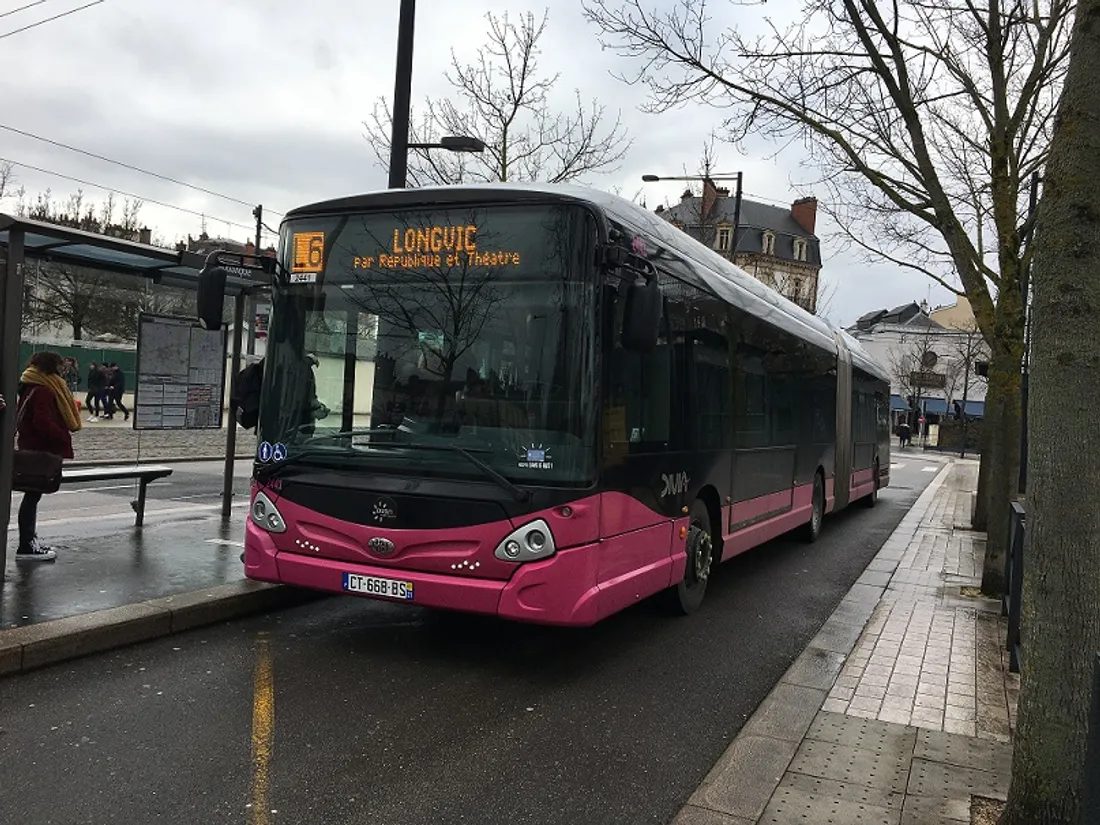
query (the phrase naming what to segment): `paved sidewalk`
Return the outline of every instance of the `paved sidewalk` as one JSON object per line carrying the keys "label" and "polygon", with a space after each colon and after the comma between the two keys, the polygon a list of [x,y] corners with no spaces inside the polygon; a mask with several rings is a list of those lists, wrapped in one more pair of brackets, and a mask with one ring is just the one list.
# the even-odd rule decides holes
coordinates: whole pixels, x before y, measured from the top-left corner
{"label": "paved sidewalk", "polygon": [[999,603],[976,597],[984,553],[984,535],[968,531],[971,496],[977,480],[977,462],[955,460],[944,467],[814,639],[750,719],[674,821],[674,825],[850,825],[929,825],[970,823],[973,798],[1005,799],[1009,777],[1019,676],[1008,673]]}
{"label": "paved sidewalk", "polygon": [[[82,429],[73,436],[74,462],[107,461],[114,463],[131,463],[137,461],[195,460],[224,457],[226,450],[226,428],[206,430],[133,430],[131,422],[123,422],[120,418],[110,422],[84,423]],[[237,427],[235,455],[242,459],[250,459],[256,452],[256,437],[254,431],[246,431]]]}

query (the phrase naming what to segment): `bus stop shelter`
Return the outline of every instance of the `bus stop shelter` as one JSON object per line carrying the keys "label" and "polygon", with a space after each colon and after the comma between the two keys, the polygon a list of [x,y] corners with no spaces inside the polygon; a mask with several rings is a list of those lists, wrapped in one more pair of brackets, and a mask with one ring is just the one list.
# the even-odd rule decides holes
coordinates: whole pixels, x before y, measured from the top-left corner
{"label": "bus stop shelter", "polygon": [[[22,366],[19,362],[23,304],[25,263],[29,260],[62,263],[91,270],[148,280],[158,284],[196,290],[200,271],[206,261],[206,256],[148,245],[53,224],[0,213],[0,390],[8,404],[7,411],[0,415],[0,582],[4,579],[7,561],[8,525],[10,521],[17,389]],[[241,367],[242,336],[246,296],[267,287],[266,279],[258,270],[252,278],[248,269],[241,269],[227,279],[225,293],[234,298],[235,319],[230,364],[232,386]],[[226,450],[222,500],[223,518],[230,516],[236,441],[236,424],[231,418],[226,426]]]}

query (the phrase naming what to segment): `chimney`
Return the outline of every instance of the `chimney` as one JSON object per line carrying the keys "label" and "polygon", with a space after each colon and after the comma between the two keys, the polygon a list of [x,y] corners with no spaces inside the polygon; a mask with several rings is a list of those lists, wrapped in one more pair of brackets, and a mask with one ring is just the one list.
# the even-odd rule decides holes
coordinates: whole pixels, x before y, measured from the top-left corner
{"label": "chimney", "polygon": [[139,241],[141,244],[150,245],[151,243],[151,229],[147,227],[142,227],[139,232]]}
{"label": "chimney", "polygon": [[708,177],[704,177],[703,186],[700,220],[706,220],[710,215],[718,196],[718,191],[713,181]]}
{"label": "chimney", "polygon": [[681,197],[681,203],[686,202],[694,197],[692,191],[686,188]]}
{"label": "chimney", "polygon": [[815,197],[807,197],[796,200],[792,205],[791,210],[792,216],[808,235],[814,235],[816,222],[817,200]]}
{"label": "chimney", "polygon": [[662,214],[665,210],[664,205],[660,204],[656,207],[655,212],[657,214]]}

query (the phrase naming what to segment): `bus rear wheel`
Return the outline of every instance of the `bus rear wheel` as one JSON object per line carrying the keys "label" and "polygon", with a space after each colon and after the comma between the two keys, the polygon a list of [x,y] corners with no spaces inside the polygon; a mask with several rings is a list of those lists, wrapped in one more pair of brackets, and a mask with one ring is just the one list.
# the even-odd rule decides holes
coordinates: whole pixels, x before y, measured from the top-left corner
{"label": "bus rear wheel", "polygon": [[670,605],[675,612],[685,615],[695,612],[703,602],[714,559],[713,542],[709,512],[704,502],[696,500],[689,511],[690,525],[686,543],[687,562],[683,579],[668,593]]}
{"label": "bus rear wheel", "polygon": [[871,493],[863,499],[864,505],[869,508],[873,508],[877,503],[879,495],[880,482],[879,477],[879,462],[876,460],[873,466],[873,489]]}
{"label": "bus rear wheel", "polygon": [[816,541],[821,533],[824,515],[825,503],[825,492],[823,476],[819,471],[814,478],[811,519],[803,527],[803,537],[807,542],[812,543]]}

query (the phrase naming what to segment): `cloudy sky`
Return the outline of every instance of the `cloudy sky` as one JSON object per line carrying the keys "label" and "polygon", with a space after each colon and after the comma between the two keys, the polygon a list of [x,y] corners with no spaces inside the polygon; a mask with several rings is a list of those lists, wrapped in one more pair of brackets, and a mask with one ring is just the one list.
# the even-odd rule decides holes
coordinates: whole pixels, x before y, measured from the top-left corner
{"label": "cloudy sky", "polygon": [[[16,128],[251,203],[263,203],[273,227],[281,212],[310,201],[386,187],[386,172],[365,140],[363,123],[379,95],[392,96],[399,0],[194,0],[106,0],[63,18],[5,37],[5,33],[84,5],[90,0],[41,0],[25,11],[5,14],[34,0],[0,0],[0,157],[16,163],[17,182],[33,194],[48,189],[63,196],[82,188],[86,196],[101,201],[107,188],[145,198],[141,218],[167,241],[198,233],[205,213],[209,234],[244,239],[250,236],[251,208],[65,150],[9,131]],[[445,94],[450,50],[472,58],[483,39],[486,12],[552,11],[542,45],[542,68],[562,74],[555,91],[567,103],[574,89],[621,114],[635,142],[618,170],[585,182],[632,197],[641,190],[649,207],[676,200],[684,184],[641,184],[641,174],[696,174],[706,136],[721,123],[721,113],[697,105],[663,117],[640,113],[643,93],[616,80],[610,72],[627,68],[612,52],[602,51],[576,0],[524,4],[483,0],[419,0],[414,63],[413,102]],[[819,220],[825,279],[836,286],[828,317],[846,325],[868,310],[926,298],[934,305],[954,302],[950,294],[918,275],[839,251],[835,228]],[[746,197],[782,204],[814,192],[798,188],[800,151],[755,144],[742,153],[724,144],[718,148],[718,171],[744,171]],[[779,20],[795,6],[787,0],[767,4],[768,14]],[[739,20],[757,12],[741,7]],[[7,198],[0,211],[14,208]]]}

